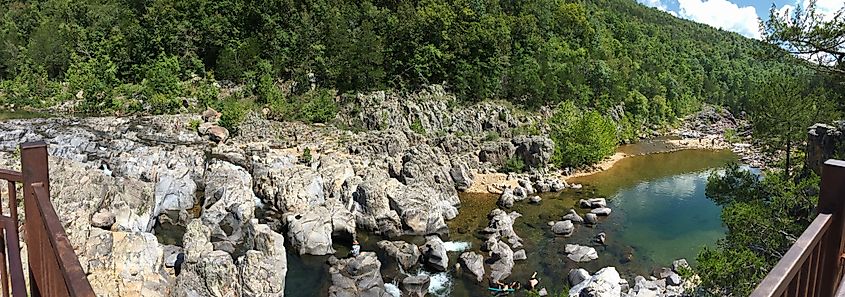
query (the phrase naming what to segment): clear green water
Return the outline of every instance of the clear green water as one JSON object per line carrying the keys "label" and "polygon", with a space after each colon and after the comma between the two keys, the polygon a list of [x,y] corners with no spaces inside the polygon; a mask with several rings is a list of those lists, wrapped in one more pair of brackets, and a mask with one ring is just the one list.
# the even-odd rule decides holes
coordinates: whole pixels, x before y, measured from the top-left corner
{"label": "clear green water", "polygon": [[[685,258],[694,264],[694,259],[701,247],[713,244],[725,234],[720,219],[720,209],[703,195],[707,177],[715,169],[737,159],[730,151],[684,150],[675,152],[643,155],[623,159],[607,171],[574,180],[585,185],[583,189],[543,195],[543,200],[538,206],[519,201],[512,209],[524,215],[514,224],[516,232],[523,238],[528,260],[517,262],[510,279],[525,282],[534,270],[540,275],[541,285],[554,292],[566,289],[565,279],[569,269],[581,267],[593,272],[607,266],[615,266],[623,276],[631,280],[637,275],[649,275],[653,269],[670,265],[674,259]],[[486,216],[495,207],[496,195],[478,194],[461,194],[462,205],[458,217],[449,222],[451,233],[449,241],[469,242],[476,252],[482,240],[476,232],[488,224]],[[289,273],[286,293],[291,296],[326,295],[329,281],[324,257],[302,257],[290,255]],[[582,198],[606,197],[613,213],[592,228],[577,225],[575,233],[571,238],[555,237],[546,222],[559,219]],[[599,259],[586,263],[575,263],[567,259],[563,251],[567,243],[590,245],[592,238],[604,231],[608,238],[606,246],[594,246],[599,254]],[[490,296],[485,286],[460,276],[450,275],[452,279],[449,291],[451,296]],[[379,238],[367,238],[362,243],[364,249],[375,250],[374,243]],[[450,264],[456,263],[459,252],[452,252],[450,256]],[[408,238],[409,241],[419,243],[420,238]]]}
{"label": "clear green water", "polygon": [[45,113],[25,111],[6,111],[0,110],[0,121],[4,120],[17,119],[22,119],[41,118],[50,117],[51,115]]}

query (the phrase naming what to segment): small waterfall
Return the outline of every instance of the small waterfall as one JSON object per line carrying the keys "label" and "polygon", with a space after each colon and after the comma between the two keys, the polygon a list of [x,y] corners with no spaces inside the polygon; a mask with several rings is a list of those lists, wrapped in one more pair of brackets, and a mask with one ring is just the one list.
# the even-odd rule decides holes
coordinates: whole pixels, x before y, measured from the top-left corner
{"label": "small waterfall", "polygon": [[450,296],[452,288],[452,279],[446,272],[432,273],[421,271],[419,275],[426,275],[430,277],[430,281],[429,292],[432,296]]}
{"label": "small waterfall", "polygon": [[394,297],[401,297],[401,290],[395,284],[391,283],[385,283],[384,287],[386,292],[390,295]]}
{"label": "small waterfall", "polygon": [[443,245],[447,252],[462,252],[469,249],[472,243],[468,242],[460,242],[448,241],[443,243]]}

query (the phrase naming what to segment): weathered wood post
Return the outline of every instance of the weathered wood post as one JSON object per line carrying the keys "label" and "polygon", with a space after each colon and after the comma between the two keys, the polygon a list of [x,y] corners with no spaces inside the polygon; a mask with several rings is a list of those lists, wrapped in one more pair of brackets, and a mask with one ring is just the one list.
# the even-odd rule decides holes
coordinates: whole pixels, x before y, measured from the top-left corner
{"label": "weathered wood post", "polygon": [[835,295],[840,279],[843,261],[842,257],[844,240],[843,239],[843,232],[845,232],[845,161],[831,159],[824,162],[822,169],[822,174],[818,210],[819,214],[832,214],[832,220],[830,228],[827,232],[826,241],[822,242],[823,246],[822,251],[823,255],[820,264],[821,287],[819,296],[830,297]]}
{"label": "weathered wood post", "polygon": [[[45,232],[43,224],[40,219],[41,215],[38,208],[37,198],[33,188],[33,184],[41,184],[49,198],[49,176],[46,143],[41,141],[20,144],[21,158],[21,171],[23,179],[24,213],[24,230],[25,234],[24,238],[28,245],[28,249],[30,290],[30,296],[35,297],[43,296],[38,288],[47,285],[38,283],[42,275],[46,274],[48,268],[41,264],[51,260],[45,258],[50,257],[52,261],[56,261],[53,255],[46,254],[43,245],[48,243],[42,242],[42,237]],[[43,261],[33,261],[38,258]]]}

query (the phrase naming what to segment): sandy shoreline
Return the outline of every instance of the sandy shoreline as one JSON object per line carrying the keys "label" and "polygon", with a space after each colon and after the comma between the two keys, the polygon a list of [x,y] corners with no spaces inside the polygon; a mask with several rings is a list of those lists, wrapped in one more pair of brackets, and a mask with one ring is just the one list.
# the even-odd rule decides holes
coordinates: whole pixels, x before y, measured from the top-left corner
{"label": "sandy shoreline", "polygon": [[[733,145],[725,141],[722,135],[706,135],[699,138],[675,139],[664,140],[668,147],[664,150],[657,151],[651,153],[665,153],[683,150],[693,149],[716,150],[731,149]],[[463,192],[468,193],[490,193],[497,194],[502,193],[500,189],[504,186],[514,187],[518,185],[517,179],[508,179],[508,174],[502,173],[480,173],[474,172],[474,176],[472,186]],[[577,170],[572,174],[565,176],[560,173],[552,173],[550,177],[556,177],[566,182],[574,178],[587,176],[610,169],[618,162],[626,158],[643,154],[628,154],[617,151],[615,154],[596,164],[586,169]]]}

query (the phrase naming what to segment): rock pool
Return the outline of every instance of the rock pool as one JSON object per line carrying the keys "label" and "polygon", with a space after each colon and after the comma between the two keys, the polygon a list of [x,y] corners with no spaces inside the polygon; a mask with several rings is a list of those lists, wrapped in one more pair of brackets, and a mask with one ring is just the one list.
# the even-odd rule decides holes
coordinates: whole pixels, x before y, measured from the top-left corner
{"label": "rock pool", "polygon": [[[525,201],[516,203],[512,209],[522,214],[515,222],[514,229],[523,238],[528,260],[517,261],[510,279],[525,282],[533,271],[538,271],[541,285],[555,293],[568,287],[565,280],[569,269],[581,267],[593,272],[603,267],[614,265],[629,282],[637,275],[649,275],[652,269],[670,265],[672,260],[686,257],[692,264],[701,246],[713,245],[725,232],[720,220],[720,209],[703,195],[707,178],[713,170],[737,159],[730,151],[684,150],[675,152],[640,155],[621,160],[609,170],[572,180],[585,185],[581,190],[568,189],[561,193],[544,194],[539,205],[529,204]],[[449,222],[451,234],[447,240],[454,242],[455,249],[463,248],[462,243],[469,243],[469,250],[478,251],[481,240],[477,232],[488,224],[487,214],[495,207],[497,195],[481,194],[461,194],[462,205],[458,217]],[[286,296],[325,295],[330,284],[325,257],[289,255]],[[606,197],[613,213],[593,228],[577,225],[575,234],[568,238],[554,236],[546,222],[558,219],[571,208],[575,208],[579,198]],[[490,296],[485,285],[476,284],[474,280],[452,274],[432,277],[432,289],[437,286],[439,295],[468,296]],[[563,251],[567,243],[586,245],[600,232],[605,232],[608,237],[606,246],[594,246],[599,254],[599,259],[586,263],[575,263],[567,259]],[[366,234],[359,234],[363,250],[377,250],[375,244],[380,238]],[[450,266],[457,262],[458,252],[450,252]],[[402,238],[410,243],[421,244],[422,238]],[[345,255],[348,249],[337,244],[338,255]]]}

